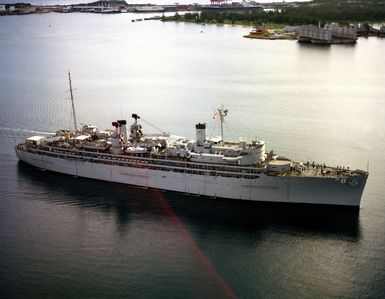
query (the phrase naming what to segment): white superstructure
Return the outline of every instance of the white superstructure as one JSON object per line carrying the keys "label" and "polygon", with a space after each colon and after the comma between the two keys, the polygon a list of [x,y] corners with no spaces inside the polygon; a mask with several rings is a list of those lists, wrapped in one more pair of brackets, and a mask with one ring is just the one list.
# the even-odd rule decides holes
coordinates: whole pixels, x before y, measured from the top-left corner
{"label": "white superstructure", "polygon": [[[144,135],[138,114],[132,114],[133,122],[127,129],[127,120],[119,120],[112,123],[114,130],[100,130],[91,125],[85,125],[73,131],[59,130],[53,137],[31,136],[23,143],[17,144],[15,148],[16,154],[21,161],[42,169],[76,176],[139,186],[180,192],[197,195],[257,201],[302,203],[359,206],[368,175],[365,171],[357,170],[353,171],[348,168],[335,168],[308,162],[303,164],[265,152],[265,142],[260,140],[232,142],[223,140],[223,131],[221,133],[222,137],[208,138],[206,134],[206,124],[200,123],[196,125],[196,140],[189,140],[183,137],[166,134]],[[221,108],[217,112],[222,122],[228,111]]]}

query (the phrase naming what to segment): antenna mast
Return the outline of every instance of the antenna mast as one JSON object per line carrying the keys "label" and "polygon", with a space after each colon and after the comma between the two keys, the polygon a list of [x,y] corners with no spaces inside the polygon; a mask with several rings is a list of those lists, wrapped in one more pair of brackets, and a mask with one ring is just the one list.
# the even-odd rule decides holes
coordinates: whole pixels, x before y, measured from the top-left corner
{"label": "antenna mast", "polygon": [[221,136],[222,142],[221,140],[222,145],[224,144],[223,129],[224,118],[227,116],[228,112],[228,110],[224,108],[223,104],[219,109],[218,107],[217,113],[219,114],[221,125]]}
{"label": "antenna mast", "polygon": [[72,111],[74,118],[75,132],[77,129],[77,123],[75,110],[73,94],[72,85],[71,76],[70,72],[68,72],[69,82],[70,90],[70,94],[72,106]]}

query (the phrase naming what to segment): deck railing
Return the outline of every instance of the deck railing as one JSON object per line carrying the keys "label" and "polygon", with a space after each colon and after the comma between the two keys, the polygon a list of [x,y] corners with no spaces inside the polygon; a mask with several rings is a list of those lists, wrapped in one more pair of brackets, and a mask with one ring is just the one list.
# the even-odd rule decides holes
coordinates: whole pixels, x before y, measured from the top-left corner
{"label": "deck railing", "polygon": [[104,153],[67,149],[46,146],[41,149],[33,148],[18,148],[21,150],[25,150],[29,152],[41,155],[58,158],[110,165],[138,168],[143,168],[153,170],[169,171],[203,175],[241,178],[252,179],[257,179],[262,172],[264,172],[264,168],[258,167],[251,167],[216,164],[192,162],[185,160],[175,160],[164,158],[143,157],[126,154],[117,155]]}

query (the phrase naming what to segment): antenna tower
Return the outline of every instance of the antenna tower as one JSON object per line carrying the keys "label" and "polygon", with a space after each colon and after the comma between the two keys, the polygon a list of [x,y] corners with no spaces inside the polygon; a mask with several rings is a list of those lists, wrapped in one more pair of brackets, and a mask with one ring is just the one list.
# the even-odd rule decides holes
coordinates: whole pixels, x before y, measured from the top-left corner
{"label": "antenna tower", "polygon": [[71,75],[69,71],[68,74],[70,90],[70,94],[72,106],[72,112],[74,117],[75,133],[77,130],[77,123],[75,110],[73,94],[72,86]]}
{"label": "antenna tower", "polygon": [[221,126],[221,136],[222,142],[221,140],[222,145],[224,144],[224,140],[223,127],[224,119],[227,115],[228,114],[228,110],[224,108],[223,104],[220,108],[218,108],[217,112],[220,118]]}

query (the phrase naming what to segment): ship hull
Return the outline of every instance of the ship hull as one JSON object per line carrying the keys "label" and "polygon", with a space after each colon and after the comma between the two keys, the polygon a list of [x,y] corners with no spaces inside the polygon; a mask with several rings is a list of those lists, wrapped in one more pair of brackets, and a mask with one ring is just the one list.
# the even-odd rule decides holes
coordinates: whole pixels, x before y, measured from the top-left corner
{"label": "ship hull", "polygon": [[147,188],[152,188],[180,192],[195,195],[244,200],[270,202],[318,204],[352,206],[359,207],[362,195],[367,179],[367,174],[357,174],[352,181],[335,178],[290,176],[273,176],[262,173],[256,178],[226,177],[207,173],[206,175],[181,172],[148,169],[143,165],[135,167],[119,166],[111,162],[111,165],[95,163],[76,158],[62,158],[44,155],[21,150],[16,147],[16,155],[21,161],[38,168],[65,174],[87,178],[132,185]]}

